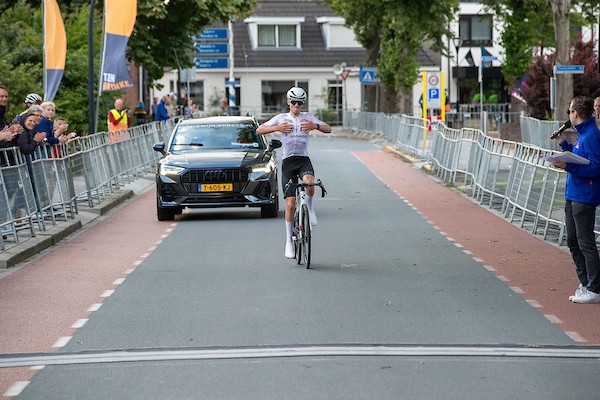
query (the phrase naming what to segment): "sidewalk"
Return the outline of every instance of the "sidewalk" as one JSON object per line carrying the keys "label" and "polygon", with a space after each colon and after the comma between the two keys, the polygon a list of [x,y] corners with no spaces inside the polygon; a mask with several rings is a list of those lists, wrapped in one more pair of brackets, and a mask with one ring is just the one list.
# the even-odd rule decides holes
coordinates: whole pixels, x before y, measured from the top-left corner
{"label": "sidewalk", "polygon": [[88,206],[87,202],[78,203],[78,212],[73,219],[62,220],[58,219],[54,225],[50,222],[46,223],[47,231],[36,231],[36,236],[20,235],[18,243],[5,239],[6,250],[0,252],[0,278],[12,268],[56,244],[84,226],[93,222],[127,200],[152,188],[155,182],[153,173],[146,175],[128,184],[92,207]]}

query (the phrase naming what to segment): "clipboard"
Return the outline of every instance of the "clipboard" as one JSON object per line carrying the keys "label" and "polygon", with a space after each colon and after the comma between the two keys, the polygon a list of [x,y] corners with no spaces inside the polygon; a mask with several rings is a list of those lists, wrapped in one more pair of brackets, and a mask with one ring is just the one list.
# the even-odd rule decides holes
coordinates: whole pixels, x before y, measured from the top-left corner
{"label": "clipboard", "polygon": [[590,160],[575,154],[569,151],[566,151],[561,153],[556,153],[545,157],[545,160],[552,163],[555,162],[563,162],[582,165],[586,165],[590,164]]}

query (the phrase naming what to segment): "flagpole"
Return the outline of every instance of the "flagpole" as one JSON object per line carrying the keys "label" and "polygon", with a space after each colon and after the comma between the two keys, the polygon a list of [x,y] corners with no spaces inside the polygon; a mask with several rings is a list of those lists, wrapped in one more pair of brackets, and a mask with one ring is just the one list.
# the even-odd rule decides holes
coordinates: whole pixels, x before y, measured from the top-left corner
{"label": "flagpole", "polygon": [[96,120],[94,110],[94,67],[93,63],[94,59],[93,42],[93,24],[95,4],[95,0],[90,0],[90,11],[88,21],[88,106],[89,122],[88,129],[90,134],[95,133],[95,122]]}
{"label": "flagpole", "polygon": [[102,76],[104,72],[104,56],[106,49],[106,2],[105,4],[105,8],[103,16],[102,43],[102,49],[100,57],[101,62],[100,69],[98,84],[98,91],[95,110],[95,114],[96,118],[94,120],[94,133],[98,132],[97,131],[99,112],[100,103],[100,99],[102,91],[102,83],[103,81]]}
{"label": "flagpole", "polygon": [[44,55],[43,60],[43,88],[44,92],[43,94],[43,98],[46,99],[47,89],[47,70],[46,37],[46,28],[47,30],[46,21],[46,15],[47,9],[46,11],[47,6],[45,0],[42,1],[43,21],[43,50]]}

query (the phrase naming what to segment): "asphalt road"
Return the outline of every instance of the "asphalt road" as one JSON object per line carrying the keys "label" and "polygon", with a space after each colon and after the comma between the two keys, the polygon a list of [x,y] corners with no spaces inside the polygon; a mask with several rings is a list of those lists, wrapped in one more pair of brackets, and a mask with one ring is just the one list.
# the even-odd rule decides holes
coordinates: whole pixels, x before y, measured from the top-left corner
{"label": "asphalt road", "polygon": [[[471,254],[446,235],[374,173],[365,157],[392,157],[370,143],[348,139],[316,137],[311,140],[311,159],[329,194],[315,202],[320,224],[313,231],[313,259],[310,271],[284,258],[283,201],[278,219],[261,219],[258,209],[188,210],[172,224],[156,222],[153,190],[136,199],[67,244],[58,246],[63,270],[77,257],[85,257],[89,270],[105,274],[104,283],[117,279],[61,344],[54,344],[58,351],[38,350],[18,351],[29,354],[3,359],[11,366],[41,365],[17,399],[334,399],[553,399],[592,398],[600,392],[600,352],[594,347],[583,348]],[[112,239],[120,244],[99,256],[82,254],[81,248],[90,249]],[[51,260],[38,259],[40,265],[52,264]],[[45,285],[61,284],[51,278]],[[9,277],[18,283],[18,272]]]}

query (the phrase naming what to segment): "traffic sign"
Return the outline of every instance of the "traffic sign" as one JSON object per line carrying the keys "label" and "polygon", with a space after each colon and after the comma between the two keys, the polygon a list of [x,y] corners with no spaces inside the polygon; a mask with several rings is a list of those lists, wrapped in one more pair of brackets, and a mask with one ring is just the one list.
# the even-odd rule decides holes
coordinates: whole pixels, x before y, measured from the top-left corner
{"label": "traffic sign", "polygon": [[482,56],[482,61],[485,62],[489,62],[494,61],[498,59],[498,57],[494,56]]}
{"label": "traffic sign", "polygon": [[583,74],[584,72],[584,65],[560,65],[558,66],[554,66],[554,73],[557,74]]}
{"label": "traffic sign", "polygon": [[222,43],[195,43],[194,46],[196,50],[196,54],[205,55],[228,54],[228,44]]}
{"label": "traffic sign", "polygon": [[427,109],[441,109],[441,72],[428,72],[426,82],[427,80]]}
{"label": "traffic sign", "polygon": [[210,40],[217,39],[227,39],[228,35],[227,28],[208,28],[210,29],[206,29],[202,32],[195,38],[200,39],[206,39]]}
{"label": "traffic sign", "polygon": [[228,68],[228,58],[200,58],[196,57],[194,60],[196,68],[201,69],[213,69]]}
{"label": "traffic sign", "polygon": [[370,84],[368,85],[376,84],[380,81],[377,77],[377,68],[373,67],[361,67],[360,70],[360,80],[361,84]]}

